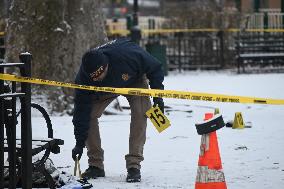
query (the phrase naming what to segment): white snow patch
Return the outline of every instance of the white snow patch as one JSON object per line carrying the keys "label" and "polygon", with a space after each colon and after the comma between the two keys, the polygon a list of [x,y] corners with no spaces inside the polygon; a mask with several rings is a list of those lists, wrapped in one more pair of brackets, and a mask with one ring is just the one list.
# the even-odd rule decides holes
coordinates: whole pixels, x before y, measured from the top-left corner
{"label": "white snow patch", "polygon": [[61,28],[58,27],[53,30],[56,32],[63,32],[65,31]]}
{"label": "white snow patch", "polygon": [[[105,151],[105,167],[106,177],[93,180],[90,180],[94,187],[100,189],[131,189],[182,188],[186,189],[194,187],[197,170],[201,138],[197,133],[194,124],[203,118],[205,112],[212,112],[218,107],[225,121],[233,120],[235,112],[242,112],[244,121],[250,123],[253,127],[240,130],[234,130],[230,128],[223,128],[217,132],[221,157],[227,186],[231,189],[250,189],[254,188],[269,189],[275,189],[282,188],[284,184],[284,129],[283,125],[284,119],[284,105],[243,104],[221,103],[172,99],[164,99],[165,105],[171,108],[166,114],[171,122],[171,126],[159,135],[149,120],[147,132],[147,139],[144,151],[145,159],[142,163],[142,183],[125,183],[126,173],[124,155],[128,153],[128,143],[130,116],[130,110],[117,111],[110,106],[106,110],[116,111],[119,115],[101,116],[100,121],[100,129],[103,147]],[[181,74],[173,73],[166,77],[164,84],[166,89],[181,90],[243,96],[251,96],[284,99],[284,74],[264,74],[238,75],[227,72],[185,72]],[[50,155],[54,163],[63,171],[73,174],[74,162],[71,157],[71,151],[75,143],[73,132],[72,117],[66,116],[51,116],[55,137],[64,139],[65,143],[61,148],[61,154]],[[88,166],[86,148],[80,162],[83,172]],[[33,137],[45,135],[42,128],[34,125]],[[127,100],[123,97],[118,97],[122,106],[128,106]],[[40,123],[40,117],[33,117],[34,121]]]}

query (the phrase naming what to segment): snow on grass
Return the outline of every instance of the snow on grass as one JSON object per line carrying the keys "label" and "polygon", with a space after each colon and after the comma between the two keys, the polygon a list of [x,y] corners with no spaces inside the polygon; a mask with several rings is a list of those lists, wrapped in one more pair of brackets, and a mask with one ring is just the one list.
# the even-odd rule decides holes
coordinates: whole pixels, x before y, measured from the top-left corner
{"label": "snow on grass", "polygon": [[[109,106],[108,110],[121,114],[117,115],[101,116],[100,121],[100,128],[103,147],[105,151],[105,165],[106,177],[90,181],[95,188],[115,189],[150,188],[194,188],[196,174],[197,170],[200,142],[201,137],[197,134],[194,124],[202,120],[205,112],[212,112],[218,107],[225,121],[233,120],[235,112],[242,112],[244,121],[253,127],[240,130],[234,130],[230,128],[223,128],[217,132],[221,157],[227,185],[231,189],[250,189],[254,188],[271,189],[283,188],[284,182],[284,106],[280,105],[238,104],[195,101],[172,99],[165,99],[165,105],[170,107],[166,114],[171,122],[171,127],[159,134],[149,121],[147,132],[147,139],[144,151],[145,159],[142,163],[142,183],[125,183],[126,173],[124,156],[128,151],[128,143],[130,115],[129,110],[125,110],[121,113]],[[284,74],[247,74],[238,75],[227,72],[187,72],[183,73],[172,73],[164,79],[165,89],[180,90],[243,96],[249,96],[284,99]],[[61,150],[61,154],[51,155],[52,159],[57,167],[71,174],[73,173],[74,163],[71,157],[71,151],[75,143],[73,132],[72,117],[66,116],[51,116],[55,137],[63,139],[65,143]],[[88,167],[86,149],[80,163],[83,171]],[[121,105],[128,106],[127,102],[124,97],[118,97]],[[34,129],[34,135],[43,135],[40,129]],[[34,117],[35,121],[40,118]]]}

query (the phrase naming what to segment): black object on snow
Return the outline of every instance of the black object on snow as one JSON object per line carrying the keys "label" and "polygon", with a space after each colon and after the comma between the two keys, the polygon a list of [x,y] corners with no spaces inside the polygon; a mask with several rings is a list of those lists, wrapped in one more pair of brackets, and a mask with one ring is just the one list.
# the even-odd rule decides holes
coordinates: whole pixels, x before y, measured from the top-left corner
{"label": "black object on snow", "polygon": [[223,118],[221,114],[216,114],[210,119],[200,123],[196,123],[195,125],[197,130],[197,133],[200,135],[207,134],[217,130],[225,126],[225,124]]}
{"label": "black object on snow", "polygon": [[233,125],[233,121],[229,121],[226,123],[226,127],[232,127]]}

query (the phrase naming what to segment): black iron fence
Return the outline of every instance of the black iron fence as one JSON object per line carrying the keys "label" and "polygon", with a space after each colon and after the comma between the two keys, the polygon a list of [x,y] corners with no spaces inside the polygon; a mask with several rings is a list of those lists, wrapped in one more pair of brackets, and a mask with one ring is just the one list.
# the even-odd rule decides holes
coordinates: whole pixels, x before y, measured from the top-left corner
{"label": "black iron fence", "polygon": [[219,69],[223,67],[221,47],[221,42],[220,38],[216,32],[212,33],[204,32],[191,32],[193,33],[185,32],[177,32],[175,33],[163,34],[155,35],[151,35],[144,37],[141,41],[141,45],[147,49],[147,46],[151,45],[155,45],[157,49],[162,47],[163,45],[166,49],[166,62],[168,70],[173,70],[177,69],[181,71],[182,70],[199,69]]}
{"label": "black iron fence", "polygon": [[[4,188],[4,170],[8,168],[9,172],[9,188],[16,188],[17,173],[20,173],[22,180],[22,188],[28,189],[32,187],[32,168],[33,170],[32,161],[32,144],[31,121],[31,88],[30,84],[26,83],[19,83],[20,91],[17,93],[16,82],[12,82],[12,91],[7,90],[7,86],[5,86],[4,81],[0,79],[0,189]],[[20,72],[22,76],[31,77],[31,61],[32,55],[28,53],[22,53],[19,57],[21,63],[6,63],[0,62],[0,73],[4,73],[4,69],[10,67],[14,67],[19,68]],[[21,166],[17,163],[16,154],[16,115],[16,98],[20,98],[21,106],[21,143],[22,153],[20,154],[21,158]],[[9,147],[8,152],[8,158],[9,166],[5,166],[4,161],[6,156],[4,156],[4,140],[8,140],[7,141]],[[6,133],[7,139],[4,139],[4,128],[6,128]]]}
{"label": "black iron fence", "polygon": [[[142,34],[140,41],[140,45],[157,58],[164,64],[165,73],[172,70],[194,70],[198,69],[205,70],[214,70],[230,68],[237,68],[238,64],[239,50],[238,46],[240,43],[251,43],[249,49],[247,46],[248,53],[254,53],[263,56],[263,60],[256,62],[254,58],[255,65],[261,64],[263,70],[267,65],[272,66],[280,66],[284,67],[282,54],[280,58],[276,59],[270,55],[271,52],[284,54],[283,44],[284,34],[284,30],[243,30],[245,31],[239,30],[227,30],[223,31],[219,30],[211,31],[195,31],[185,32],[181,31],[169,32],[157,32],[153,34]],[[108,38],[113,39],[120,37],[119,35],[113,35]],[[259,49],[256,51],[252,52],[252,49]],[[253,37],[254,41],[250,42]],[[270,43],[268,49],[268,44],[266,43]],[[266,54],[270,56],[265,56]]]}
{"label": "black iron fence", "polygon": [[256,32],[252,33],[244,32],[240,33],[236,39],[236,43],[235,48],[237,55],[238,68],[238,72],[241,72],[240,67],[242,67],[242,72],[245,72],[245,67],[252,69],[256,67],[259,68],[257,69],[270,66],[269,70],[279,71],[284,69],[284,32]]}
{"label": "black iron fence", "polygon": [[[273,36],[275,42],[283,41],[284,29],[276,29],[274,32],[272,28],[267,30],[259,29],[245,29],[247,30],[233,29],[223,30],[212,29],[212,31],[203,31],[200,29],[185,31],[179,31],[178,29],[170,31],[163,31],[144,33],[142,30],[142,36],[140,40],[140,45],[160,60],[164,65],[165,73],[172,70],[194,70],[198,69],[205,70],[213,70],[231,68],[238,68],[238,62],[239,52],[237,47],[239,39],[249,41],[250,38],[254,38],[261,42],[266,40],[268,36]],[[119,33],[108,35],[109,40],[124,36],[125,36],[125,33]],[[274,61],[273,61],[267,57],[260,63],[263,67],[269,63],[273,66]],[[271,45],[274,49],[278,48],[277,52],[283,53],[282,43],[279,49],[275,43]],[[278,62],[280,62],[279,66],[283,66],[283,60],[281,56]],[[1,39],[0,41],[0,56],[1,54]],[[5,50],[3,46],[2,50],[4,55]],[[257,45],[258,41],[251,45]],[[248,36],[246,40],[243,36]],[[265,52],[265,46],[263,50]],[[260,53],[260,51],[255,53]]]}
{"label": "black iron fence", "polygon": [[[236,66],[236,61],[235,56],[236,54],[234,41],[238,33],[233,33],[233,32],[228,35],[228,32],[217,31],[205,31],[183,32],[179,31],[173,32],[169,32],[154,34],[143,34],[139,44],[152,54],[154,53],[157,57],[165,57],[166,69],[170,71],[173,70],[194,70],[198,69],[205,70],[214,70],[227,68],[231,68]],[[108,38],[113,39],[120,37],[119,35],[113,35]]]}

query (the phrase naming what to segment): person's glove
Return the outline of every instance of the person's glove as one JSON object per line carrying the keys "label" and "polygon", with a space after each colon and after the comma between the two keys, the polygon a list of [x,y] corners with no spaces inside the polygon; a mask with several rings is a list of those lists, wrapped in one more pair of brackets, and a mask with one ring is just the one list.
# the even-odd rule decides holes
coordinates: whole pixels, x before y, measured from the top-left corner
{"label": "person's glove", "polygon": [[78,145],[76,145],[72,150],[72,157],[74,161],[76,160],[76,156],[78,156],[79,161],[83,153],[83,147],[82,147]]}
{"label": "person's glove", "polygon": [[164,113],[164,103],[162,98],[157,97],[153,97],[154,108],[157,104],[158,106],[163,113]]}

